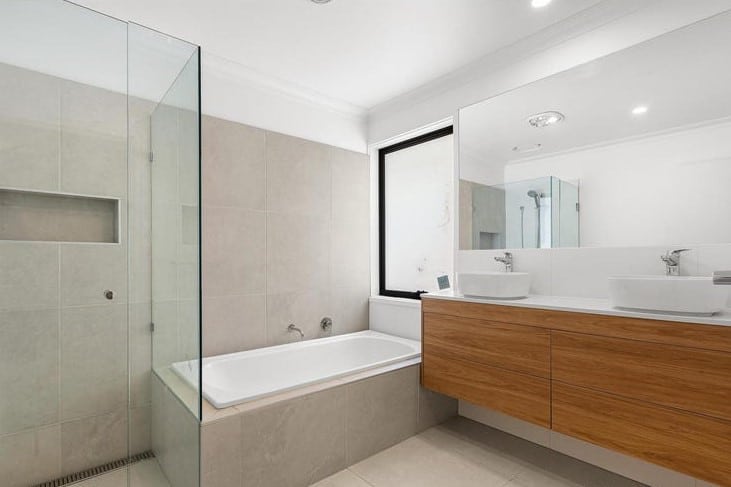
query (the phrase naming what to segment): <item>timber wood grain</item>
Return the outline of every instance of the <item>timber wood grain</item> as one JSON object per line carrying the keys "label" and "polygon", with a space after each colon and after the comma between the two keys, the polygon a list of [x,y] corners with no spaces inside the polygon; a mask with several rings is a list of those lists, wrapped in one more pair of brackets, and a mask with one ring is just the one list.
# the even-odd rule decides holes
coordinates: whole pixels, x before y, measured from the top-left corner
{"label": "timber wood grain", "polygon": [[423,356],[422,369],[422,381],[424,386],[432,390],[513,416],[550,429],[550,380],[472,362],[455,359],[451,357],[444,357],[432,352],[427,348]]}
{"label": "timber wood grain", "polygon": [[553,331],[552,336],[552,378],[566,383],[605,391],[613,394],[707,415],[731,421],[731,354],[727,353],[636,341]]}
{"label": "timber wood grain", "polygon": [[718,351],[731,352],[731,326],[710,325],[627,317],[541,309],[504,305],[485,304],[425,297],[422,301],[422,312],[499,322],[524,325],[564,331],[582,333],[683,346]]}
{"label": "timber wood grain", "polygon": [[542,328],[441,315],[429,313],[423,315],[424,347],[430,353],[436,353],[442,357],[466,360],[542,377],[550,379],[550,331]]}
{"label": "timber wood grain", "polygon": [[731,423],[672,409],[666,408],[555,382],[553,386],[552,425],[555,431],[617,451],[711,482],[726,486],[731,486]]}

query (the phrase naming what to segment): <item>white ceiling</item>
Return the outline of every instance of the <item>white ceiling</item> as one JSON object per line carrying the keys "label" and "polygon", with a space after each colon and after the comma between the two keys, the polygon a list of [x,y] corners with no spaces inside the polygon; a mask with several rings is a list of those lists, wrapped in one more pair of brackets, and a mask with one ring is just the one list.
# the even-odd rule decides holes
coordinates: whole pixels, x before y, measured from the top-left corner
{"label": "white ceiling", "polygon": [[79,4],[125,20],[130,20],[201,45],[204,51],[235,62],[279,82],[285,82],[361,108],[370,108],[462,67],[596,4],[603,0],[556,0],[546,8],[533,9],[529,0],[335,0],[328,4],[317,5],[307,0],[78,0]]}

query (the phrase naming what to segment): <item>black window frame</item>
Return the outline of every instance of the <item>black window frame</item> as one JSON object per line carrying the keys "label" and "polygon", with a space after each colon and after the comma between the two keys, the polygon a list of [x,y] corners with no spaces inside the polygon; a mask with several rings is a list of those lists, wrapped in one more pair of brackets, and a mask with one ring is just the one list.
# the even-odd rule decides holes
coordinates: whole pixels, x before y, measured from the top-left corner
{"label": "black window frame", "polygon": [[420,300],[422,294],[428,292],[421,290],[410,291],[392,290],[386,288],[386,210],[385,194],[386,182],[385,171],[386,155],[392,153],[454,134],[454,127],[451,125],[403,141],[386,147],[378,149],[378,192],[379,214],[379,295],[382,296],[404,298]]}

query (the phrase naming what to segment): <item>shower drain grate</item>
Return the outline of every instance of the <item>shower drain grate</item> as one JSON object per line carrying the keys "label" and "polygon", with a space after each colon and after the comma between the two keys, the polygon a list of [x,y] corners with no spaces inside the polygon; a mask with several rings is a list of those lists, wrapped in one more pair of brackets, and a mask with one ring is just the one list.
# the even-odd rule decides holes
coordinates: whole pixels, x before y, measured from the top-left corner
{"label": "shower drain grate", "polygon": [[32,487],[60,487],[69,485],[101,475],[147,459],[155,458],[153,451],[147,451],[129,457],[117,460],[79,472],[39,484]]}

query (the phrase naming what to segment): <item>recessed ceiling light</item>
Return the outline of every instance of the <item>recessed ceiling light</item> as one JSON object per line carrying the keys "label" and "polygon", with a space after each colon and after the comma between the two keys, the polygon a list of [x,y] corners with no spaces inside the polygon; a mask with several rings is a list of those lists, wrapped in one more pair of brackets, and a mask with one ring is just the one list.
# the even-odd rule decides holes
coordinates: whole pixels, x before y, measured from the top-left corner
{"label": "recessed ceiling light", "polygon": [[648,107],[644,105],[640,105],[635,107],[632,109],[632,114],[635,115],[641,115],[647,113],[648,109]]}
{"label": "recessed ceiling light", "polygon": [[550,4],[552,0],[531,0],[531,4],[533,8],[541,8],[546,6]]}
{"label": "recessed ceiling light", "polygon": [[332,0],[310,0],[314,3],[319,4],[325,4],[330,2]]}
{"label": "recessed ceiling light", "polygon": [[533,127],[537,128],[541,128],[556,124],[564,120],[565,116],[561,113],[556,111],[547,111],[530,116],[527,121]]}
{"label": "recessed ceiling light", "polygon": [[512,149],[513,152],[520,153],[522,154],[536,152],[542,149],[542,144],[538,143],[539,144],[535,144],[526,146],[514,146]]}

